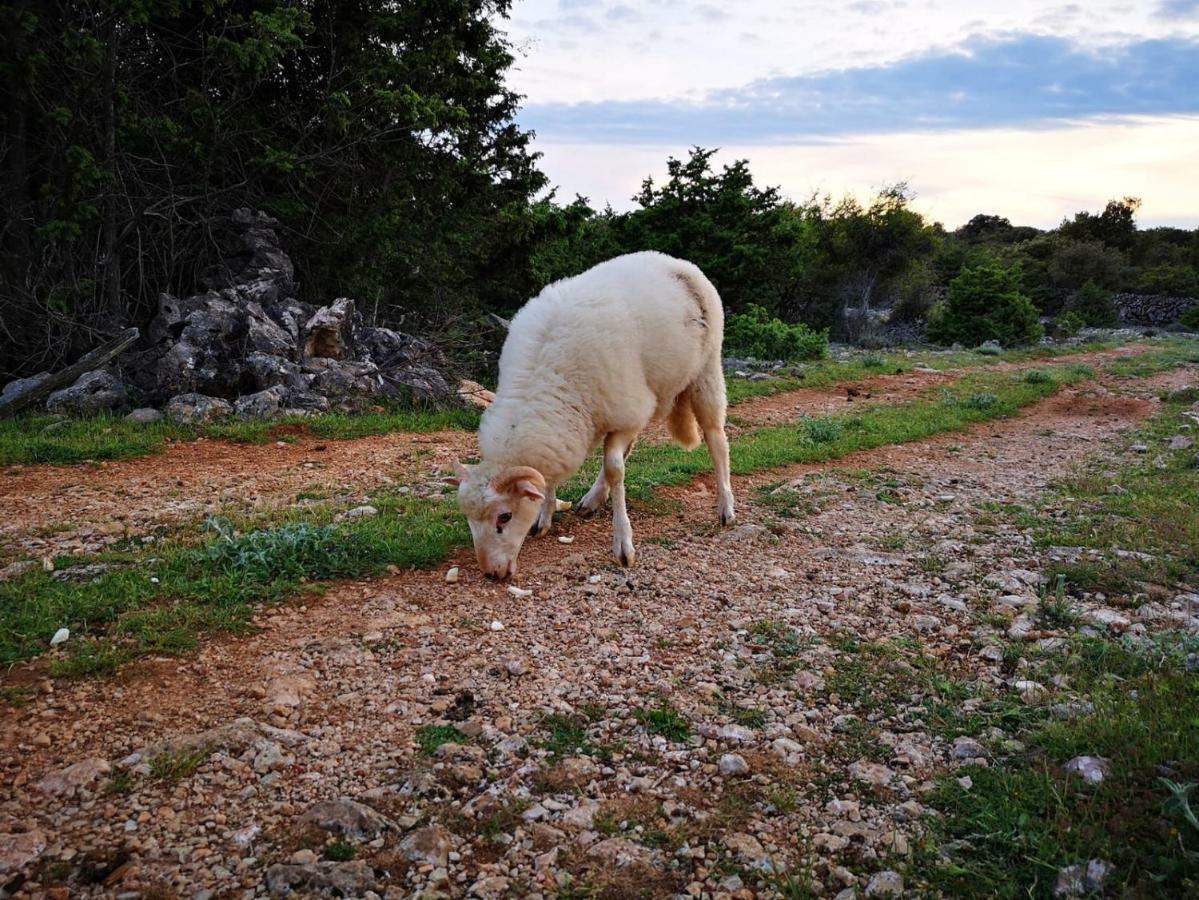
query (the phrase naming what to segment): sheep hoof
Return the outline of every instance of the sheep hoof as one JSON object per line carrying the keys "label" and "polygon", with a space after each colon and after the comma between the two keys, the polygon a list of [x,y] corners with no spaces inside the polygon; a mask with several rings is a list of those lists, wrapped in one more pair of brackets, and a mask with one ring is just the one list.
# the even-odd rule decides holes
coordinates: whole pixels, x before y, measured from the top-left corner
{"label": "sheep hoof", "polygon": [[636,557],[635,550],[630,540],[629,542],[618,542],[614,549],[614,554],[622,566],[626,568],[630,568],[634,566]]}

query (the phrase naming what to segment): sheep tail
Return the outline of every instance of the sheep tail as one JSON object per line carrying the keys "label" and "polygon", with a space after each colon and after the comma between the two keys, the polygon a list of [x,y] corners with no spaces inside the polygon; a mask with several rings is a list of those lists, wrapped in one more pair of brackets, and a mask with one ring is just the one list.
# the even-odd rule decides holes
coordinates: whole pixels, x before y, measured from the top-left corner
{"label": "sheep tail", "polygon": [[688,451],[693,450],[701,443],[701,434],[698,422],[691,401],[691,392],[688,388],[678,395],[667,418],[667,427],[672,437]]}

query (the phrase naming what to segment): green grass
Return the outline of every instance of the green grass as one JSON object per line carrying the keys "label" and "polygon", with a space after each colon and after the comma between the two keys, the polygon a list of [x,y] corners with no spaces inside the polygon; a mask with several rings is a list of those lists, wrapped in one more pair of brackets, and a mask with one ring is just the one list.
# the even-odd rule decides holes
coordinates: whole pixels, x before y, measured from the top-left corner
{"label": "green grass", "polygon": [[538,724],[545,737],[536,741],[535,745],[550,752],[552,756],[561,757],[576,755],[592,755],[597,750],[588,736],[588,721],[584,717],[554,713],[546,715]]}
{"label": "green grass", "polygon": [[[1050,897],[1060,868],[1098,858],[1114,863],[1107,896],[1194,896],[1199,889],[1199,829],[1187,818],[1185,805],[1175,796],[1199,781],[1199,679],[1184,669],[1182,648],[1141,650],[1109,641],[1089,640],[1067,654],[1062,667],[1095,705],[1092,713],[1070,720],[1042,720],[1018,735],[1028,749],[996,766],[970,770],[973,786],[965,791],[951,778],[944,778],[930,802],[942,812],[938,838],[953,848],[945,864],[928,856],[918,866],[920,878],[927,886],[953,896]],[[1100,785],[1089,785],[1062,771],[1062,765],[1076,755],[1103,756],[1111,761],[1110,774]]]}
{"label": "green grass", "polygon": [[447,743],[464,744],[468,742],[467,736],[454,726],[425,726],[418,729],[416,733],[416,739],[422,753],[428,756],[434,755],[439,747]]}
{"label": "green grass", "polygon": [[1170,339],[1161,342],[1157,348],[1140,354],[1109,361],[1102,367],[1105,373],[1112,376],[1127,378],[1141,378],[1167,371],[1183,363],[1199,363],[1199,342],[1188,340]]}
{"label": "green grass", "polygon": [[466,409],[400,409],[357,415],[333,413],[309,417],[286,417],[268,421],[246,421],[228,420],[201,427],[175,425],[165,421],[145,426],[128,422],[123,417],[105,416],[61,421],[49,416],[25,416],[0,421],[0,465],[31,464],[67,465],[78,462],[135,458],[162,452],[171,442],[195,440],[200,437],[242,443],[261,444],[280,439],[294,440],[297,432],[331,440],[350,439],[395,432],[430,432],[449,429],[470,430],[478,426],[479,412]]}
{"label": "green grass", "polygon": [[153,778],[172,782],[177,781],[193,773],[210,755],[210,751],[207,747],[191,750],[182,750],[175,752],[164,752],[152,758],[149,762],[150,773]]}
{"label": "green grass", "polygon": [[676,743],[685,741],[690,737],[691,732],[689,724],[685,718],[667,702],[661,700],[656,707],[645,709],[639,709],[635,711],[634,716],[652,734],[660,735]]}

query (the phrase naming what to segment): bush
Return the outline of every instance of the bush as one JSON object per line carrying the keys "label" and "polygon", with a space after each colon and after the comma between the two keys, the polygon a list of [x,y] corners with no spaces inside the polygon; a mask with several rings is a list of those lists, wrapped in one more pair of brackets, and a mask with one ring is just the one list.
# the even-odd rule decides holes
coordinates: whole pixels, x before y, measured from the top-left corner
{"label": "bush", "polygon": [[1054,323],[1054,335],[1057,337],[1068,338],[1073,337],[1087,324],[1077,312],[1072,311],[1068,311],[1057,317]]}
{"label": "bush", "polygon": [[730,316],[725,326],[724,343],[724,353],[731,355],[740,355],[761,360],[783,360],[788,361],[822,359],[828,354],[828,331],[814,331],[802,323],[788,324],[770,316],[766,309],[751,303],[745,313]]}
{"label": "bush", "polygon": [[1199,331],[1199,304],[1188,309],[1182,313],[1179,319],[1180,323],[1185,327],[1192,330]]}
{"label": "bush", "polygon": [[929,319],[928,336],[930,340],[944,344],[960,343],[967,346],[978,346],[990,340],[997,340],[1004,346],[1027,344],[1037,341],[1043,334],[1037,311],[1031,300],[1020,292],[1018,273],[994,263],[985,263],[971,268],[966,268],[950,283],[947,301],[934,309]]}
{"label": "bush", "polygon": [[1029,384],[1044,384],[1049,383],[1053,380],[1048,373],[1040,370],[1028,370],[1024,376],[1024,381]]}
{"label": "bush", "polygon": [[1190,297],[1199,297],[1199,273],[1193,267],[1182,265],[1160,265],[1141,272],[1132,285],[1135,292],[1145,294]]}
{"label": "bush", "polygon": [[1089,280],[1078,290],[1072,294],[1066,305],[1066,312],[1075,314],[1085,324],[1092,327],[1114,327],[1117,323],[1117,316],[1111,293]]}

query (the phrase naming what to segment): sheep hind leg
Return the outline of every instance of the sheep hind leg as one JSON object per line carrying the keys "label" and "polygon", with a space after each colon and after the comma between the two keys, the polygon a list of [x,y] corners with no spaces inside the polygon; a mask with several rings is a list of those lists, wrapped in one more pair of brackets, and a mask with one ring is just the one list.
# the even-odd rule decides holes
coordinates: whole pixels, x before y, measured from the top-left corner
{"label": "sheep hind leg", "polygon": [[625,459],[635,437],[629,435],[613,433],[606,436],[604,450],[603,473],[611,497],[613,514],[613,553],[623,566],[630,567],[635,564],[635,551],[631,526],[626,508],[624,479],[625,469]]}
{"label": "sheep hind leg", "polygon": [[717,514],[721,526],[735,522],[735,507],[731,484],[729,446],[725,430],[727,402],[723,371],[718,357],[695,382],[691,395],[692,408],[700,427],[713,464],[717,490]]}

